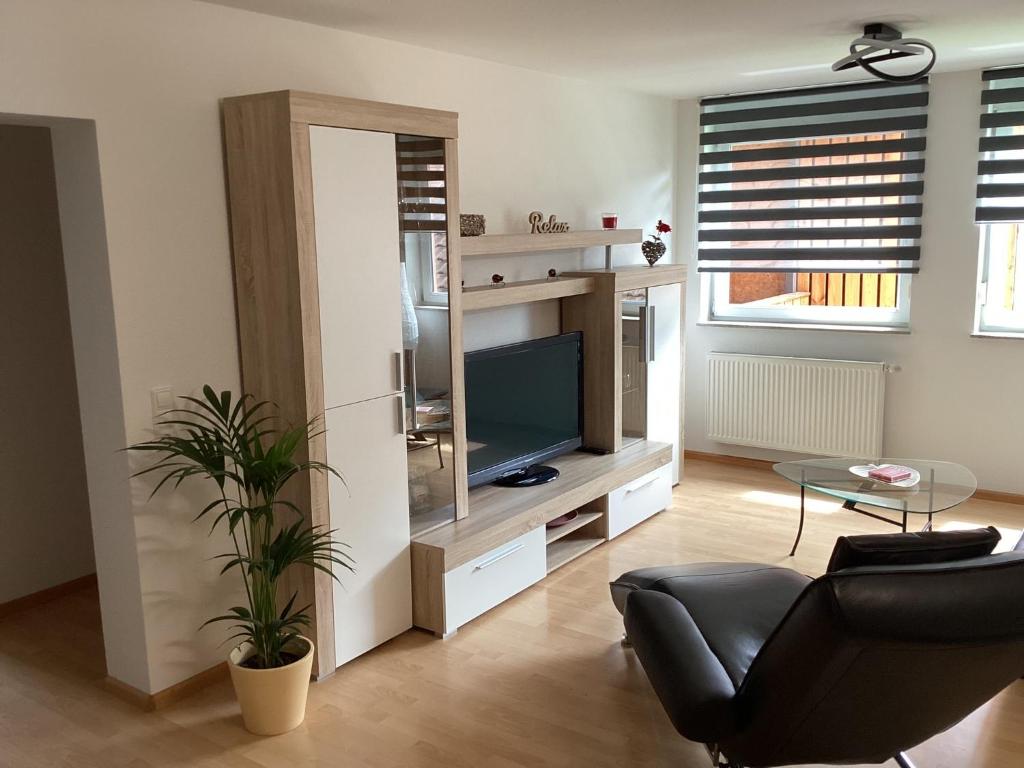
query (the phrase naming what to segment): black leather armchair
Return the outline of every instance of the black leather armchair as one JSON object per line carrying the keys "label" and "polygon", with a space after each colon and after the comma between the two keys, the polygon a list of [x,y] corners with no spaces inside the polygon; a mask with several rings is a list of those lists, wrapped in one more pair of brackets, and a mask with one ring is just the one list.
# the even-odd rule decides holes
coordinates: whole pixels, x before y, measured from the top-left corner
{"label": "black leather armchair", "polygon": [[[641,569],[627,573],[611,584],[613,601],[623,614],[627,635],[676,730],[688,739],[706,744],[716,764],[746,768],[812,763],[880,763],[894,757],[901,766],[911,765],[902,752],[949,728],[1024,674],[1024,551],[970,557],[949,562],[920,562],[921,557],[906,558],[913,564],[899,564],[891,548],[885,549],[884,564],[847,567],[813,580],[787,568],[755,564],[699,564]],[[945,534],[894,534],[932,543]],[[957,555],[939,554],[932,545],[927,560]]]}

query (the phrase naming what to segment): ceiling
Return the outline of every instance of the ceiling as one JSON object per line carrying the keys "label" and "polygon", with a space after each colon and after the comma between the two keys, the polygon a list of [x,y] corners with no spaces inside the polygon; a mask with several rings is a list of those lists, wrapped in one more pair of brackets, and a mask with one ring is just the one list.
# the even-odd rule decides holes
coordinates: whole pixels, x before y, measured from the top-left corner
{"label": "ceiling", "polygon": [[556,74],[600,81],[618,87],[669,96],[690,97],[864,78],[857,69],[839,76],[829,72],[831,62],[841,57],[866,22],[881,21],[897,25],[907,37],[923,37],[935,44],[939,54],[935,71],[951,71],[979,66],[1024,62],[1024,2],[1020,0],[864,0],[851,4],[832,0],[487,0],[207,0],[219,4]]}

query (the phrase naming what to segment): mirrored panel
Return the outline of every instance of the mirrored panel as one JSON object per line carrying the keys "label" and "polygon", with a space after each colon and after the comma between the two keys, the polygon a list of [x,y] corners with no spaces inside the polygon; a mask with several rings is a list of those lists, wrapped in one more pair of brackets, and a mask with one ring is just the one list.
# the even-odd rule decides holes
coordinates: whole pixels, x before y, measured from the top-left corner
{"label": "mirrored panel", "polygon": [[402,315],[410,519],[412,536],[416,536],[455,519],[450,333],[448,305],[447,196],[445,186],[445,145],[443,139],[401,135],[396,137],[400,240]]}

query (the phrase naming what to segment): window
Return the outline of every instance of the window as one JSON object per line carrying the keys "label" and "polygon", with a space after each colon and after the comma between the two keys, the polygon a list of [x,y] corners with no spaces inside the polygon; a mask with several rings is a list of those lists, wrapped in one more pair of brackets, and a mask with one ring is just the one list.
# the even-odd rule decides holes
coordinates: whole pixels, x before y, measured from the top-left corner
{"label": "window", "polygon": [[423,241],[423,248],[430,249],[428,254],[417,254],[421,272],[420,277],[420,284],[422,288],[422,296],[418,297],[423,304],[431,306],[448,306],[448,295],[447,234],[443,232],[430,232],[429,241]]}
{"label": "window", "polygon": [[1024,66],[985,70],[983,80],[987,85],[982,94],[981,135],[980,139],[976,220],[980,225],[979,286],[975,330],[982,333],[1009,334],[1024,334],[1024,267],[1020,264],[1024,253],[1024,121]]}
{"label": "window", "polygon": [[977,331],[984,333],[1024,333],[1024,266],[1019,262],[1024,255],[1024,226],[1019,223],[983,224],[981,235],[980,283],[978,296]]}
{"label": "window", "polygon": [[910,275],[918,271],[927,97],[927,83],[894,86],[876,83],[704,99],[702,114],[698,272],[702,273],[702,314],[709,321],[905,327],[909,321]]}

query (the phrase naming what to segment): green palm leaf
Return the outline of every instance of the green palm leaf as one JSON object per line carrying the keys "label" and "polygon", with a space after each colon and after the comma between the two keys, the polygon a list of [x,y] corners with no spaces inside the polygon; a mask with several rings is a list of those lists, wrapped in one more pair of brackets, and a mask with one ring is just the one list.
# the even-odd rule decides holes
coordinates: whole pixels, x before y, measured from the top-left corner
{"label": "green palm leaf", "polygon": [[[293,502],[279,497],[290,481],[305,472],[333,474],[344,482],[340,473],[326,463],[297,458],[307,444],[324,434],[321,418],[313,418],[300,427],[278,425],[275,405],[246,394],[236,398],[228,390],[218,392],[206,384],[200,397],[182,396],[183,406],[162,414],[158,425],[167,434],[132,445],[127,450],[156,454],[156,462],[132,475],[157,477],[150,497],[166,486],[176,488],[193,477],[214,481],[220,494],[201,509],[193,521],[211,517],[210,532],[226,527],[235,550],[215,557],[225,561],[220,573],[239,572],[249,605],[232,607],[227,613],[213,617],[201,626],[229,621],[232,631],[227,640],[244,639],[256,649],[251,663],[258,668],[272,668],[285,664],[284,652],[303,628],[310,626],[309,605],[295,609],[296,593],[280,606],[278,584],[285,572],[292,567],[311,567],[337,579],[340,571],[354,572],[354,562],[345,545],[334,540],[335,531],[309,526],[301,509]],[[280,509],[299,518],[295,522],[280,524],[275,513]]]}

